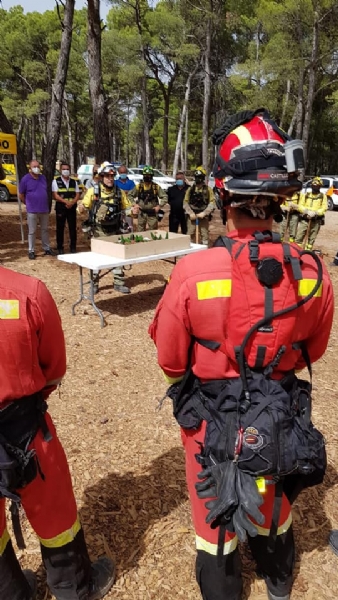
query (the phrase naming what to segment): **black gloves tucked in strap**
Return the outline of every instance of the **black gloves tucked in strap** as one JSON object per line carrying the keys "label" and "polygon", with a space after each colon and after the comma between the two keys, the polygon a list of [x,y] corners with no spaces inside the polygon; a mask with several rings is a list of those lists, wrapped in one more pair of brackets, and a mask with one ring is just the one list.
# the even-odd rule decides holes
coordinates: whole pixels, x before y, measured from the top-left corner
{"label": "black gloves tucked in strap", "polygon": [[202,499],[213,498],[204,504],[209,511],[205,521],[211,524],[212,527],[231,520],[235,531],[240,541],[244,541],[247,534],[254,538],[258,533],[257,528],[248,517],[250,516],[260,525],[264,524],[265,519],[264,515],[260,512],[259,507],[263,504],[263,499],[258,490],[256,482],[254,477],[240,470],[235,462],[228,460],[224,462],[216,464],[203,470],[198,476],[199,479],[204,480],[195,484],[198,497]]}

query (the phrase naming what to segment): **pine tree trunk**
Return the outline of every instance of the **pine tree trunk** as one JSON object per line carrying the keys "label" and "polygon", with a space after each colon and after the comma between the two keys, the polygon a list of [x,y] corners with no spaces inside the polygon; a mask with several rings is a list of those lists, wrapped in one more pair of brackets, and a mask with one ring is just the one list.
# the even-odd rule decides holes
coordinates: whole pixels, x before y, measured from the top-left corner
{"label": "pine tree trunk", "polygon": [[144,140],[143,149],[145,161],[145,164],[151,164],[151,160],[150,139],[149,132],[148,109],[147,98],[146,81],[146,77],[143,78],[141,93],[142,111],[143,115],[143,132]]}
{"label": "pine tree trunk", "polygon": [[304,117],[303,135],[305,166],[307,165],[310,126],[315,90],[315,83],[317,67],[318,47],[318,32],[319,34],[318,16],[315,11],[315,18],[313,26],[313,30],[312,47],[310,64],[309,69],[309,73],[308,90],[307,99]]}
{"label": "pine tree trunk", "polygon": [[66,0],[64,12],[62,20],[62,30],[61,43],[58,63],[55,77],[52,89],[51,108],[47,128],[47,141],[44,159],[44,172],[50,192],[50,207],[51,205],[51,186],[54,175],[61,127],[63,103],[63,98],[68,69],[69,59],[71,47],[74,10],[75,4],[75,0]]}
{"label": "pine tree trunk", "polygon": [[206,43],[204,61],[204,99],[203,106],[202,129],[202,162],[204,167],[209,171],[209,123],[210,109],[211,87],[210,61],[211,49],[211,31],[212,25],[209,17],[206,24]]}
{"label": "pine tree trunk", "polygon": [[[179,157],[182,156],[182,143],[184,126],[185,124],[191,89],[191,81],[197,69],[195,69],[189,73],[186,83],[185,88],[185,95],[182,109],[180,117],[179,127],[177,137],[174,159],[173,168],[173,177],[175,177],[178,169],[178,165]],[[183,162],[181,157],[181,168],[183,168]]]}
{"label": "pine tree trunk", "polygon": [[74,148],[73,141],[73,137],[71,125],[69,112],[68,108],[68,104],[67,100],[66,93],[64,93],[64,112],[66,120],[67,125],[68,137],[68,148],[69,158],[71,173],[75,173]]}
{"label": "pine tree trunk", "polygon": [[102,26],[100,18],[100,0],[88,0],[88,27],[87,34],[88,38],[87,42],[88,54],[89,84],[89,89],[92,106],[93,116],[94,147],[95,157],[95,162],[100,164],[104,161],[110,161],[111,157],[110,138],[108,114],[108,107],[103,84],[101,52]]}

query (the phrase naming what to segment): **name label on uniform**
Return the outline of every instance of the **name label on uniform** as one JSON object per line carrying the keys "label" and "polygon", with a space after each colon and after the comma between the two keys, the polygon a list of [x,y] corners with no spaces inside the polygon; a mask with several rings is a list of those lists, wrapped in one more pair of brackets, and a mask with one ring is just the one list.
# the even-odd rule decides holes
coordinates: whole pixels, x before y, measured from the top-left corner
{"label": "name label on uniform", "polygon": [[19,309],[19,300],[0,300],[0,319],[4,320],[7,319],[18,319],[20,318]]}
{"label": "name label on uniform", "polygon": [[211,280],[199,282],[196,283],[197,291],[197,296],[198,300],[204,300],[216,298],[227,297],[231,297],[232,283],[232,279],[224,279],[222,280]]}

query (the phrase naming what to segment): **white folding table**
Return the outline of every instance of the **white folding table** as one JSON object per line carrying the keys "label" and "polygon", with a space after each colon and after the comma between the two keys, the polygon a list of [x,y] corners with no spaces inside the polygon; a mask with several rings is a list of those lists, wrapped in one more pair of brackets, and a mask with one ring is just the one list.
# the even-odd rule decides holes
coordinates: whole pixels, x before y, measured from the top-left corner
{"label": "white folding table", "polygon": [[[72,314],[75,315],[75,307],[84,300],[89,301],[100,318],[102,328],[105,324],[105,320],[102,312],[96,305],[94,299],[94,272],[105,270],[109,271],[116,267],[119,267],[158,260],[166,260],[171,258],[175,258],[207,249],[205,245],[191,243],[188,249],[174,251],[158,254],[129,259],[123,259],[105,255],[89,251],[72,254],[57,255],[58,260],[66,263],[78,265],[79,269],[80,285],[80,297],[72,306]],[[84,268],[89,270],[89,281],[84,282],[83,273]],[[85,294],[85,286],[89,285],[89,291]]]}

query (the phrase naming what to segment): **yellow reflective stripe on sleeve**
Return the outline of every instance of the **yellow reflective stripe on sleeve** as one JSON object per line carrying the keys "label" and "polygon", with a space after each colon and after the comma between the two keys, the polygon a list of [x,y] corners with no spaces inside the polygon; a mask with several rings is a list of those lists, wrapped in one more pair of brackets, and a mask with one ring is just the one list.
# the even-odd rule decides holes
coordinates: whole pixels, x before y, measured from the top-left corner
{"label": "yellow reflective stripe on sleeve", "polygon": [[[287,532],[290,527],[292,523],[292,516],[291,511],[286,521],[280,526],[279,526],[277,531],[277,535],[282,535]],[[258,535],[267,536],[271,535],[270,534],[270,528],[265,528],[260,526],[255,523],[254,524],[258,532]]]}
{"label": "yellow reflective stripe on sleeve", "polygon": [[232,283],[232,279],[225,279],[223,280],[213,280],[198,282],[196,283],[197,291],[197,296],[198,300],[204,300],[211,299],[219,297],[231,297]]}
{"label": "yellow reflective stripe on sleeve", "polygon": [[[315,279],[303,279],[299,281],[298,286],[298,295],[303,297],[308,295],[313,289],[318,280]],[[322,295],[322,283],[314,295],[314,297],[321,297]]]}
{"label": "yellow reflective stripe on sleeve", "polygon": [[6,547],[10,539],[9,533],[8,532],[6,528],[3,534],[0,538],[0,557],[4,554]]}
{"label": "yellow reflective stripe on sleeve", "polygon": [[38,538],[43,546],[49,548],[58,548],[64,546],[69,543],[73,541],[78,532],[80,531],[81,527],[79,520],[77,519],[73,526],[70,529],[63,532],[52,538],[48,539],[44,539],[40,537]]}
{"label": "yellow reflective stripe on sleeve", "polygon": [[173,384],[179,382],[183,379],[183,375],[179,377],[175,378],[169,377],[168,374],[167,376],[163,370],[162,373],[166,382],[170,384]]}
{"label": "yellow reflective stripe on sleeve", "polygon": [[251,144],[253,141],[252,137],[249,131],[245,126],[242,125],[237,128],[231,132],[237,136],[239,140],[241,145]]}
{"label": "yellow reflective stripe on sleeve", "polygon": [[[218,550],[218,545],[208,542],[199,536],[196,535],[196,549],[204,551],[212,555],[217,556]],[[236,535],[234,538],[224,543],[223,550],[223,555],[228,555],[236,550],[238,543],[238,539]]]}
{"label": "yellow reflective stripe on sleeve", "polygon": [[20,318],[19,309],[19,300],[0,300],[0,319],[18,319]]}

